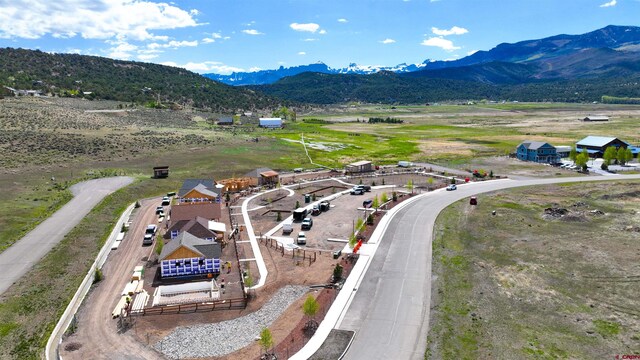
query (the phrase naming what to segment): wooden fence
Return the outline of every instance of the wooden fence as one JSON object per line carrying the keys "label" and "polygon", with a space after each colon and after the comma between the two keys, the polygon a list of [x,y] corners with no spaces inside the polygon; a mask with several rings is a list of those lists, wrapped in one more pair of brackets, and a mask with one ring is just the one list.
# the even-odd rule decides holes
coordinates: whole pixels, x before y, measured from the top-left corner
{"label": "wooden fence", "polygon": [[152,315],[173,314],[192,313],[201,312],[208,312],[218,310],[241,309],[246,308],[247,302],[247,298],[233,298],[235,299],[216,300],[205,303],[193,303],[173,305],[161,306],[144,308],[139,311],[130,313],[131,316],[140,316]]}
{"label": "wooden fence", "polygon": [[[296,259],[299,261],[305,262],[308,261],[310,265],[317,260],[317,256],[318,250],[294,249],[287,249],[291,251],[291,255],[292,259]],[[267,246],[276,250],[280,252],[283,257],[285,256],[285,247],[272,238],[265,238],[259,237],[259,241]]]}

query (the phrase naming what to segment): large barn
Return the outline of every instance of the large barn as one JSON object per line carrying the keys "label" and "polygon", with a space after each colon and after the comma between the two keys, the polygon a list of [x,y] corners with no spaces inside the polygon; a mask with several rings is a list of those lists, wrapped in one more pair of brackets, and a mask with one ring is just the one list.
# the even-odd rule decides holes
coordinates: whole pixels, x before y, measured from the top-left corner
{"label": "large barn", "polygon": [[619,139],[614,137],[592,136],[588,136],[576,143],[576,151],[580,153],[584,151],[588,153],[590,157],[602,157],[607,148],[611,146],[615,147],[617,149],[621,148],[621,147],[626,149],[629,145],[628,143]]}

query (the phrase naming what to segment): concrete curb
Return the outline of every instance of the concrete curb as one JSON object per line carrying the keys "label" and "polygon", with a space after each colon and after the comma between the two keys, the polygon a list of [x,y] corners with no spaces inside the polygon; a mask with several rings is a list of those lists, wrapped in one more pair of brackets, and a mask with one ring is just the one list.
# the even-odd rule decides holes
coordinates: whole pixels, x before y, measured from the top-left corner
{"label": "concrete curb", "polygon": [[62,340],[62,336],[70,324],[73,317],[79,308],[93,283],[96,269],[100,269],[104,265],[112,246],[124,223],[129,217],[136,203],[132,203],[121,215],[113,229],[81,284],[76,292],[56,325],[49,338],[45,348],[45,356],[46,360],[59,359],[63,359],[59,356],[58,347]]}

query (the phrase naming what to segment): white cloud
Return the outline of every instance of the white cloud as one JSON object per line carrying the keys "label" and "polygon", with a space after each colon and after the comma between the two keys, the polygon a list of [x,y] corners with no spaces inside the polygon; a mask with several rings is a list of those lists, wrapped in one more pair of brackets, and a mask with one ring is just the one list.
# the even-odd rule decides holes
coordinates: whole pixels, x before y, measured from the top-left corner
{"label": "white cloud", "polygon": [[347,23],[348,21],[348,20],[344,18],[341,18],[336,20],[339,22],[342,23]]}
{"label": "white cloud", "polygon": [[315,23],[301,23],[303,24],[297,23],[290,23],[290,28],[296,31],[307,32],[309,32],[314,33],[320,29],[319,25]]}
{"label": "white cloud", "polygon": [[132,53],[138,49],[138,46],[128,43],[125,41],[117,42],[117,46],[108,49],[108,57],[112,58],[121,59],[129,59],[133,56]]}
{"label": "white cloud", "polygon": [[188,47],[193,47],[198,46],[198,42],[197,40],[191,41],[177,41],[173,40],[171,41],[163,44],[157,43],[151,43],[147,45],[148,50],[149,49],[171,48]]}
{"label": "white cloud", "polygon": [[431,37],[431,38],[423,40],[424,41],[420,44],[426,46],[438,47],[444,50],[448,51],[452,51],[460,49],[460,47],[458,47],[454,46],[452,41],[439,37]]}
{"label": "white cloud", "polygon": [[393,39],[387,38],[387,39],[380,41],[380,43],[385,44],[391,44],[397,42]]}
{"label": "white cloud", "polygon": [[140,54],[136,56],[139,60],[146,61],[159,57],[158,56],[157,54]]}
{"label": "white cloud", "polygon": [[263,33],[258,31],[259,30],[251,29],[246,29],[241,31],[244,33],[250,35],[263,35]]}
{"label": "white cloud", "polygon": [[176,6],[165,3],[159,3],[143,0],[58,0],[54,2],[47,0],[0,0],[0,38],[18,38],[37,39],[47,34],[60,37],[74,37],[78,35],[88,39],[108,39],[115,38],[141,41],[153,39],[160,40],[152,31],[191,27],[199,25],[194,18],[195,14],[193,10],[186,11]]}
{"label": "white cloud", "polygon": [[433,34],[441,36],[456,35],[460,35],[468,33],[467,29],[456,26],[453,26],[452,28],[448,30],[444,29],[439,29],[435,27],[432,27],[432,30]]}
{"label": "white cloud", "polygon": [[299,54],[297,55],[306,55],[306,52],[302,51],[297,53]]}
{"label": "white cloud", "polygon": [[617,5],[617,0],[612,0],[610,1],[605,3],[599,6],[603,8],[608,7],[612,7]]}
{"label": "white cloud", "polygon": [[177,63],[169,61],[161,63],[163,65],[184,68],[190,71],[202,73],[211,72],[218,74],[222,74],[227,75],[233,72],[243,72],[244,69],[226,65],[220,62],[209,61],[201,62],[202,63],[189,62],[183,65],[178,65]]}

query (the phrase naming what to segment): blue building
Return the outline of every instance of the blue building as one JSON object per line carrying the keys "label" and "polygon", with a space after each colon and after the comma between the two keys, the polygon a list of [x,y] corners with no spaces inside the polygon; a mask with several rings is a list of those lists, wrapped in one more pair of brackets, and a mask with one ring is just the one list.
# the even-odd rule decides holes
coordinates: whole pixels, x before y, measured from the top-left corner
{"label": "blue building", "polygon": [[260,127],[269,128],[282,128],[283,124],[283,122],[281,118],[259,118],[259,125]]}
{"label": "blue building", "polygon": [[517,158],[524,161],[530,161],[540,163],[548,163],[553,164],[559,162],[560,158],[556,151],[555,147],[545,142],[533,141],[526,141],[517,146]]}

